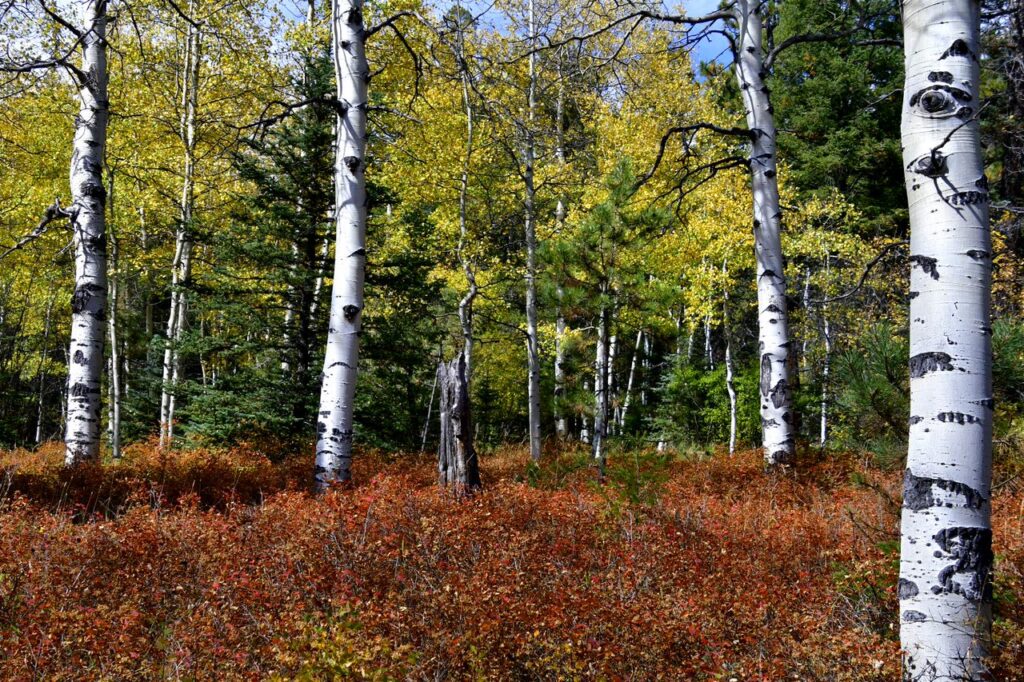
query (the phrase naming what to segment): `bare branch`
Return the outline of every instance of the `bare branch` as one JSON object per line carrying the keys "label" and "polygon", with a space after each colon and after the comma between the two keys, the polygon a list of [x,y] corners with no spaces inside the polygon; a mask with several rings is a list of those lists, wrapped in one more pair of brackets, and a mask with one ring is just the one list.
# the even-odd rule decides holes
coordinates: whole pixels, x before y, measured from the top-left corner
{"label": "bare branch", "polygon": [[22,248],[26,245],[39,238],[45,234],[52,222],[62,218],[71,218],[72,212],[61,207],[59,199],[56,199],[53,205],[47,208],[42,218],[37,226],[27,235],[23,237],[15,244],[9,248],[2,254],[0,254],[0,261],[13,252]]}
{"label": "bare branch", "polygon": [[909,243],[905,241],[899,241],[887,245],[867,264],[859,279],[858,283],[850,290],[842,294],[832,297],[810,301],[814,305],[822,305],[844,300],[853,296],[859,292],[863,287],[872,270],[887,254],[896,249],[906,246]]}

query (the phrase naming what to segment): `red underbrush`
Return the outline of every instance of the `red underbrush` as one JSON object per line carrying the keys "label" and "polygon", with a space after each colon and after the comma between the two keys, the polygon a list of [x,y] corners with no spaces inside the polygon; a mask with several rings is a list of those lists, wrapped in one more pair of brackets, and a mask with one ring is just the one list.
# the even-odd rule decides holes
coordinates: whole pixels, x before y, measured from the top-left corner
{"label": "red underbrush", "polygon": [[[756,452],[686,461],[656,453],[618,453],[601,485],[578,452],[551,453],[538,469],[521,448],[506,448],[483,458],[484,491],[466,499],[436,489],[430,457],[366,452],[355,461],[356,484],[315,497],[307,491],[311,456],[272,462],[254,448],[166,453],[144,444],[130,448],[121,462],[62,470],[58,446],[0,454],[0,674],[10,680],[294,679],[683,680],[899,680],[896,595],[899,474],[872,469],[853,457],[837,456],[787,474],[765,474]],[[997,680],[1024,680],[1024,617],[1017,603],[1024,590],[1024,488],[1010,480],[995,498]]]}

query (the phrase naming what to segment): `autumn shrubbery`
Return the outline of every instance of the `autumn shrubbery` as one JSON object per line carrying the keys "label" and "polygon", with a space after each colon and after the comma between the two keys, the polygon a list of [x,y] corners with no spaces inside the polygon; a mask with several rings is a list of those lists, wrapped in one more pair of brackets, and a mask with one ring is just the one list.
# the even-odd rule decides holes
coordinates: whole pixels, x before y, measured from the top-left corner
{"label": "autumn shrubbery", "polygon": [[[599,485],[581,453],[564,453],[531,470],[521,449],[506,449],[482,460],[486,491],[466,500],[435,490],[431,458],[363,453],[356,465],[357,484],[317,498],[305,491],[309,457],[274,463],[253,451],[160,454],[150,446],[137,446],[123,462],[63,473],[57,448],[3,454],[5,482],[0,519],[0,674],[7,679],[448,679],[749,679],[898,680],[895,594],[898,475],[865,469],[853,458],[836,458],[787,476],[765,475],[755,452],[687,462],[651,453],[616,453],[606,481]],[[1000,680],[1022,679],[1024,617],[1018,611],[1024,548],[1020,510],[1024,494],[1010,482],[996,499]]]}

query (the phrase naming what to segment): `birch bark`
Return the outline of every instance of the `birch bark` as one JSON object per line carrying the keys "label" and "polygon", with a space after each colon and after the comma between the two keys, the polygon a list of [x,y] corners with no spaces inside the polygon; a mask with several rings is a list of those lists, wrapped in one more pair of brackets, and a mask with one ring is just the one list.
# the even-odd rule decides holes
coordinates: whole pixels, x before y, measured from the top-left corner
{"label": "birch bark", "polygon": [[69,350],[65,465],[70,465],[98,457],[100,448],[101,382],[106,313],[106,259],[105,190],[102,177],[108,118],[106,40],[106,0],[89,0],[82,4],[82,69],[86,79],[78,85],[79,107],[70,166],[71,216],[75,253],[75,288],[71,303],[72,315]]}
{"label": "birch bark", "polygon": [[992,415],[990,296],[992,259],[988,215],[988,194],[979,137],[979,3],[972,0],[904,0],[905,85],[902,125],[903,156],[911,226],[910,430],[902,512],[899,587],[904,675],[905,680],[991,680],[985,662],[990,640],[992,539],[990,513]]}
{"label": "birch bark", "polygon": [[370,74],[365,55],[365,34],[361,0],[331,0],[332,47],[338,100],[344,107],[344,115],[339,115],[336,126],[335,201],[336,247],[328,332],[318,417],[315,476],[317,487],[322,490],[332,482],[350,480],[358,356],[358,345],[364,301],[363,296],[366,250],[365,239],[367,212],[367,197],[365,181],[365,154],[367,138],[367,93]]}
{"label": "birch bark", "polygon": [[763,3],[754,0],[737,0],[733,10],[738,27],[736,65],[737,78],[745,108],[747,125],[751,135],[750,171],[753,200],[753,224],[756,257],[760,367],[760,405],[765,460],[769,466],[792,464],[795,458],[795,448],[788,362],[790,347],[787,314],[786,287],[781,241],[781,210],[777,180],[776,131],[768,87],[764,83],[762,19],[758,12]]}

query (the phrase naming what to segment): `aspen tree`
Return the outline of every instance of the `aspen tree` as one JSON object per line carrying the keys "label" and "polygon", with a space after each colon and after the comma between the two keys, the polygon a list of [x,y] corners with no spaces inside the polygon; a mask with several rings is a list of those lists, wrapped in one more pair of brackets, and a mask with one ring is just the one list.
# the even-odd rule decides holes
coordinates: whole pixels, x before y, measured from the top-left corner
{"label": "aspen tree", "polygon": [[990,518],[992,422],[993,417],[990,302],[992,250],[988,218],[988,190],[979,138],[979,55],[980,7],[976,0],[905,0],[903,4],[905,64],[902,140],[911,227],[910,326],[910,429],[902,511],[899,595],[904,674],[906,680],[991,680],[985,664],[991,620],[992,535]]}
{"label": "aspen tree", "polygon": [[103,0],[89,0],[81,6],[81,79],[78,84],[79,105],[70,170],[71,204],[69,211],[75,247],[75,288],[71,303],[72,317],[69,350],[65,464],[70,465],[98,457],[100,445],[100,405],[106,313],[106,258],[105,189],[102,176],[108,119],[106,42],[107,2]]}
{"label": "aspen tree", "polygon": [[336,79],[337,99],[344,109],[339,113],[336,128],[335,176],[335,257],[328,332],[317,425],[315,480],[321,490],[332,481],[350,481],[354,417],[354,404],[362,313],[366,250],[367,196],[365,178],[369,70],[365,54],[365,35],[362,0],[332,0],[331,9],[332,52]]}

